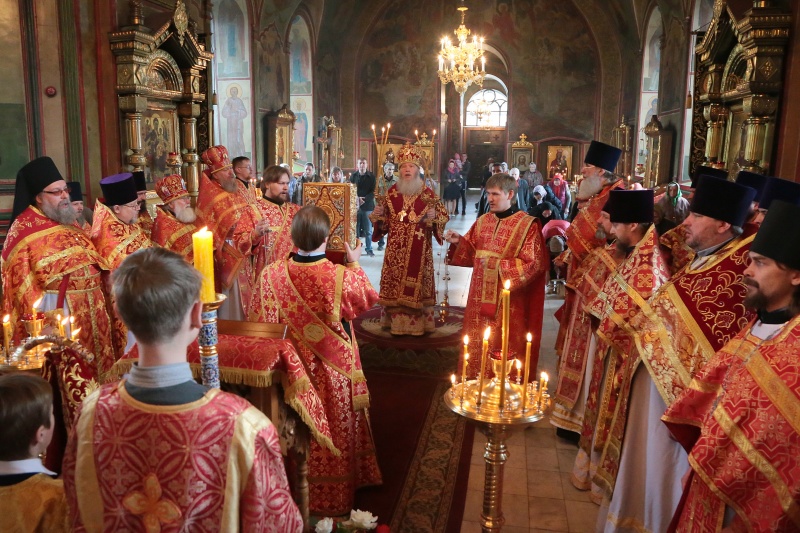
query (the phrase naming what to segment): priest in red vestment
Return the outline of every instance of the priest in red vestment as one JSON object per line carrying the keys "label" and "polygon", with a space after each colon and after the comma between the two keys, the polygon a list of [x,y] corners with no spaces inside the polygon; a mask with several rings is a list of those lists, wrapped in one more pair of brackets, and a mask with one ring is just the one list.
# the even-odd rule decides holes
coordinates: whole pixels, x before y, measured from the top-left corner
{"label": "priest in red vestment", "polygon": [[77,215],[76,221],[74,223],[75,226],[83,230],[87,236],[91,237],[91,225],[86,218],[85,211],[84,201],[80,182],[68,182],[70,199],[72,206],[75,210]]}
{"label": "priest in red vestment", "polygon": [[102,274],[108,271],[107,262],[96,250],[88,236],[74,224],[76,215],[70,201],[67,183],[49,157],[40,157],[22,167],[17,176],[12,221],[2,252],[3,302],[4,314],[9,314],[14,328],[14,342],[18,343],[27,336],[21,320],[24,314],[31,314],[33,303],[42,298],[38,311],[54,311],[61,308],[61,314],[75,317],[76,326],[81,328],[78,337],[81,344],[95,355],[95,364],[98,377],[108,371],[115,360],[112,341],[112,325]]}
{"label": "priest in red vestment", "polygon": [[246,307],[251,290],[246,269],[244,279],[240,275],[245,265],[245,260],[250,261],[254,252],[264,245],[269,226],[253,203],[248,203],[239,191],[226,148],[220,145],[211,147],[201,154],[201,159],[207,167],[200,175],[197,203],[198,226],[206,226],[213,234],[215,257],[215,277],[218,292],[226,294],[227,298],[219,313],[220,318],[243,320],[245,315]]}
{"label": "priest in red vestment", "polygon": [[[92,232],[92,240],[97,250],[107,261],[111,272],[120,266],[123,260],[135,251],[152,246],[152,242],[137,223],[139,211],[136,187],[131,173],[123,173],[103,178],[100,182],[104,197],[104,202],[96,201]],[[121,357],[133,340],[128,338],[127,329],[116,313],[112,313],[114,339],[115,359]]]}
{"label": "priest in red vestment", "polygon": [[442,245],[444,227],[449,218],[442,202],[433,190],[425,185],[420,175],[424,155],[419,148],[408,143],[397,153],[400,177],[374,209],[370,216],[373,226],[372,242],[379,242],[382,237],[388,234],[386,249],[380,284],[380,304],[384,309],[382,320],[383,327],[390,330],[392,334],[420,336],[435,329],[433,307],[436,303],[432,243],[433,238]]}
{"label": "priest in red vestment", "polygon": [[[301,516],[291,497],[276,429],[267,417],[242,398],[195,383],[186,357],[187,347],[197,338],[201,325],[200,274],[176,253],[156,247],[139,251],[126,259],[113,275],[113,293],[119,313],[138,341],[139,361],[123,381],[103,386],[84,400],[70,436],[64,462],[64,483],[73,531],[253,531],[299,533],[303,527]],[[141,295],[147,293],[149,306],[141,304]]]}
{"label": "priest in red vestment", "polygon": [[566,232],[566,237],[568,250],[557,258],[558,265],[566,264],[567,268],[567,290],[565,296],[565,302],[560,311],[561,319],[556,344],[557,354],[562,352],[564,340],[567,332],[566,328],[573,310],[575,292],[568,287],[577,285],[577,280],[574,276],[583,261],[593,249],[605,245],[604,239],[596,237],[596,221],[611,189],[625,187],[621,179],[613,173],[622,152],[618,148],[593,140],[586,154],[581,172],[583,178],[576,200],[578,211]]}
{"label": "priest in red vestment", "polygon": [[[472,267],[473,272],[464,319],[463,333],[469,335],[469,350],[471,354],[481,354],[485,327],[492,327],[489,343],[489,351],[501,350],[501,337],[502,311],[499,304],[501,290],[506,280],[510,280],[510,320],[513,325],[509,339],[509,357],[522,357],[525,352],[526,331],[533,335],[530,364],[532,369],[537,368],[544,304],[544,280],[548,262],[539,220],[520,210],[516,203],[517,181],[508,174],[500,173],[489,177],[485,187],[489,212],[478,219],[464,236],[449,230],[445,237],[451,245],[448,255],[450,265]],[[466,375],[471,378],[480,374],[480,357],[476,356],[470,359]]]}
{"label": "priest in red vestment", "polygon": [[695,250],[695,258],[657,291],[648,302],[638,302],[642,310],[632,321],[637,362],[644,363],[632,368],[627,417],[624,431],[610,432],[595,480],[612,497],[601,509],[598,525],[604,526],[606,532],[619,531],[620,524],[634,524],[638,531],[665,531],[680,499],[682,476],[688,468],[685,451],[670,436],[660,419],[666,409],[691,382],[695,375],[716,352],[746,326],[751,317],[743,302],[746,292],[742,275],[747,263],[747,256],[756,228],[745,223],[756,190],[725,180],[703,176],[698,180],[689,215],[683,223],[687,229],[687,244]]}
{"label": "priest in red vestment", "polygon": [[787,532],[800,530],[800,433],[796,413],[800,400],[800,281],[800,229],[797,224],[800,206],[778,201],[773,203],[750,248],[748,266],[743,273],[747,292],[744,303],[758,312],[757,318],[719,350],[669,408],[662,419],[689,453],[691,472],[683,490],[683,495],[669,531],[692,532],[753,531]]}
{"label": "priest in red vestment", "polygon": [[308,462],[308,479],[310,490],[310,506],[312,514],[331,516],[347,514],[352,508],[356,488],[382,483],[370,427],[368,412],[370,398],[351,321],[376,303],[378,296],[358,262],[361,252],[360,245],[354,251],[346,244],[346,265],[336,265],[325,258],[325,250],[330,229],[330,221],[322,208],[307,205],[299,210],[292,223],[291,235],[298,252],[291,259],[278,261],[268,266],[262,274],[258,305],[254,306],[250,320],[285,323],[326,409],[325,414],[331,425],[332,440],[339,456],[312,440]]}
{"label": "priest in red vestment", "polygon": [[175,174],[164,177],[156,183],[155,190],[163,204],[157,206],[157,211],[152,231],[152,241],[156,244],[171,250],[182,256],[191,264],[193,259],[193,245],[192,234],[198,230],[195,222],[197,218],[195,210],[191,206],[189,194],[180,175]]}
{"label": "priest in red vestment", "polygon": [[291,226],[293,218],[301,207],[289,201],[289,184],[291,176],[288,169],[277,165],[267,167],[264,172],[261,187],[261,193],[264,197],[259,199],[258,205],[261,215],[268,225],[269,231],[262,246],[263,252],[256,255],[256,285],[263,267],[277,261],[285,260],[295,250],[291,235]]}

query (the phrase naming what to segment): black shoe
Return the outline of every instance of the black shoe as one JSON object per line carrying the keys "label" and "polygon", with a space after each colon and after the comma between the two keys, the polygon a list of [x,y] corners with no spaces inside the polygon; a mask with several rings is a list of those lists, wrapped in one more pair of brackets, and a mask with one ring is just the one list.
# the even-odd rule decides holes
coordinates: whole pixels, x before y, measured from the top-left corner
{"label": "black shoe", "polygon": [[457,215],[459,214],[459,211],[456,211],[452,214]]}
{"label": "black shoe", "polygon": [[382,245],[378,245],[377,249],[378,251],[382,251],[384,250],[384,246]]}
{"label": "black shoe", "polygon": [[370,250],[366,250],[366,254],[371,257],[375,257],[373,256],[375,255],[372,249],[368,249]]}
{"label": "black shoe", "polygon": [[561,428],[556,428],[556,435],[561,438],[577,446],[580,440],[580,434]]}

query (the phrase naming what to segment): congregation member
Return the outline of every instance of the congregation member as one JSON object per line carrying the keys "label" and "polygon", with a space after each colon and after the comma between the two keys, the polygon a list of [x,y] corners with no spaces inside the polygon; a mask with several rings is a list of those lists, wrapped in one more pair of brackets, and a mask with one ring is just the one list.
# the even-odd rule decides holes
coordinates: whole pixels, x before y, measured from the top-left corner
{"label": "congregation member", "polygon": [[544,181],[542,173],[538,170],[536,162],[530,162],[528,166],[528,170],[522,175],[522,179],[523,179],[528,183],[530,191],[531,190],[538,185],[543,185]]}
{"label": "congregation member", "polygon": [[218,145],[209,148],[201,154],[201,159],[207,168],[200,175],[196,210],[198,218],[198,226],[206,226],[213,234],[216,290],[228,297],[218,313],[221,319],[244,320],[246,301],[250,294],[252,277],[251,256],[265,244],[265,238],[270,228],[255,206],[245,203],[244,196],[240,191],[225,146]]}
{"label": "congregation member", "polygon": [[443,182],[446,183],[443,194],[443,198],[449,216],[457,214],[458,202],[460,195],[462,178],[453,158],[448,162],[448,166],[443,175]]}
{"label": "congregation member", "polygon": [[687,218],[684,222],[687,234],[686,243],[696,252],[690,263],[661,287],[633,320],[638,360],[629,366],[630,393],[617,399],[618,406],[627,406],[627,414],[617,413],[625,424],[623,432],[609,434],[594,480],[604,492],[605,499],[598,518],[598,528],[607,531],[629,531],[621,525],[630,524],[630,530],[665,531],[677,506],[682,492],[681,479],[688,469],[685,452],[671,436],[659,418],[691,382],[695,375],[716,352],[746,326],[751,317],[743,302],[747,290],[741,279],[750,246],[757,228],[753,225],[743,226],[756,193],[753,189],[725,180],[702,175],[698,181]]}
{"label": "congregation member", "polygon": [[371,257],[375,255],[372,249],[373,226],[370,216],[375,208],[375,201],[376,179],[373,173],[368,171],[366,158],[360,157],[357,162],[357,171],[351,175],[350,181],[356,185],[359,208],[358,207],[356,226],[356,236],[359,238],[364,238],[365,248],[365,253]]}
{"label": "congregation member", "polygon": [[0,531],[11,533],[26,533],[31,532],[54,533],[68,532],[67,505],[62,481],[57,479],[55,473],[45,468],[40,457],[46,451],[54,433],[53,393],[50,384],[40,377],[21,373],[0,375],[0,423],[3,433],[0,443]]}
{"label": "congregation member", "polygon": [[132,173],[137,192],[137,200],[139,204],[139,211],[137,219],[137,223],[147,237],[150,238],[154,221],[147,208],[147,185],[144,171],[134,171]]}
{"label": "congregation member", "polygon": [[[606,280],[624,258],[616,245],[616,236],[607,211],[601,210],[596,221],[596,238],[603,241],[604,246],[595,247],[574,271],[568,272],[566,283],[572,299],[572,312],[563,318],[566,333],[560,355],[557,376],[558,380],[553,400],[553,411],[549,421],[557,428],[557,434],[572,441],[579,441],[583,426],[585,410],[596,350],[603,352],[596,334],[597,320],[589,311],[587,305],[594,300]],[[586,473],[580,471],[573,475],[573,484],[581,490],[586,490],[590,487]],[[588,449],[585,459],[580,462],[588,467]],[[580,448],[586,448],[584,439]]]}
{"label": "congregation member", "polygon": [[250,159],[244,156],[238,156],[231,160],[232,169],[234,173],[234,175],[238,182],[242,184],[244,188],[249,189],[253,187],[251,180],[253,179],[252,170]]}
{"label": "congregation member", "polygon": [[549,202],[543,201],[532,208],[529,212],[530,215],[540,220],[543,225],[545,225],[549,222],[555,220],[563,220],[562,216],[555,207]]}
{"label": "congregation member", "polygon": [[[179,530],[301,532],[303,526],[301,516],[291,497],[276,428],[264,414],[238,396],[202,386],[194,380],[186,358],[188,346],[196,339],[201,327],[200,274],[178,254],[156,246],[130,255],[113,274],[113,296],[121,318],[137,339],[139,359],[124,380],[101,387],[83,401],[66,449],[63,477],[73,531],[122,531]],[[119,471],[125,475],[107,475]]]}
{"label": "congregation member", "polygon": [[[487,180],[486,191],[490,212],[478,219],[464,236],[452,230],[446,231],[446,240],[451,244],[448,254],[448,264],[473,268],[463,326],[463,333],[469,335],[470,353],[481,353],[485,327],[492,327],[489,347],[490,351],[501,350],[502,310],[500,304],[500,294],[506,280],[510,280],[510,318],[514,334],[509,337],[509,352],[519,357],[525,352],[526,332],[533,334],[531,368],[536,368],[541,334],[544,299],[544,279],[548,264],[541,223],[518,208],[516,202],[517,180],[507,174],[499,173]],[[475,356],[469,364],[467,375],[472,378],[480,373],[480,360]]]}
{"label": "congregation member", "polygon": [[800,371],[800,274],[800,207],[776,200],[767,214],[749,250],[749,264],[743,273],[746,290],[744,305],[758,312],[753,321],[718,351],[669,407],[662,419],[689,454],[690,474],[683,488],[683,496],[669,530],[683,532],[757,531],[784,532],[800,530],[800,519],[795,511],[800,491],[800,477],[796,474],[800,457],[800,432],[792,413],[797,401]]}
{"label": "congregation member", "polygon": [[335,166],[330,170],[329,182],[334,183],[344,183],[344,174],[341,167]]}
{"label": "congregation member", "polygon": [[517,187],[517,191],[515,195],[518,209],[526,213],[529,211],[531,200],[530,190],[526,181],[520,179],[520,171],[516,168],[511,168],[508,173],[516,181]]}
{"label": "congregation member", "polygon": [[[376,186],[376,192],[379,197],[385,195],[393,185],[397,183],[397,179],[394,173],[395,171],[395,167],[394,163],[388,162],[384,164],[383,171],[383,176]],[[378,251],[383,251],[386,243],[386,235],[383,235],[379,238],[377,247]]]}
{"label": "congregation member", "polygon": [[566,218],[570,212],[572,199],[569,185],[566,181],[561,173],[556,173],[550,183],[548,184],[554,195],[561,203],[562,207],[560,211],[563,217]]}
{"label": "congregation member", "polygon": [[303,174],[298,178],[292,192],[292,202],[298,205],[303,205],[303,186],[305,183],[318,182],[322,181],[320,177],[316,173],[314,163],[308,162],[305,166]]}
{"label": "congregation member", "polygon": [[576,487],[583,490],[591,489],[591,499],[599,504],[604,484],[593,480],[599,477],[608,483],[608,473],[603,461],[607,458],[593,450],[605,450],[608,440],[620,441],[625,428],[631,371],[638,363],[634,334],[637,326],[634,321],[643,309],[645,304],[669,279],[669,272],[659,246],[658,237],[652,223],[653,218],[654,196],[652,190],[625,190],[617,189],[610,192],[603,210],[608,216],[615,238],[617,257],[621,262],[607,277],[594,298],[586,303],[586,309],[596,322],[595,334],[596,345],[583,377],[584,408],[579,451],[573,469],[571,480]]}
{"label": "congregation member", "polygon": [[193,243],[192,234],[199,229],[195,223],[197,219],[196,213],[191,204],[189,194],[180,175],[174,174],[163,178],[156,183],[155,190],[163,204],[157,206],[157,212],[152,231],[152,241],[156,244],[173,251],[185,258],[191,264],[193,260]]}
{"label": "congregation member", "polygon": [[84,231],[89,236],[91,236],[91,223],[88,218],[89,213],[88,208],[85,207],[84,202],[81,185],[79,182],[69,182],[68,185],[71,204],[76,213],[76,219],[74,223],[77,227]]}
{"label": "congregation member", "polygon": [[477,218],[489,212],[489,209],[485,187],[487,182],[490,177],[496,174],[502,173],[503,164],[499,162],[492,162],[489,168],[490,174],[483,179],[481,194],[477,206]]}
{"label": "congregation member", "polygon": [[37,310],[54,314],[59,310],[63,316],[74,316],[80,343],[95,356],[94,367],[99,376],[109,370],[115,359],[112,340],[112,324],[103,277],[108,270],[106,259],[98,253],[89,237],[75,225],[76,213],[70,202],[68,186],[50,157],[40,157],[23,166],[17,174],[12,220],[2,251],[3,307],[14,327],[13,340],[16,344],[27,336],[22,319],[24,314],[30,314],[36,301],[42,299]]}
{"label": "congregation member", "polygon": [[[461,164],[460,175],[462,179],[460,195],[461,199],[461,215],[466,216],[466,195],[468,187],[468,183],[469,177],[472,167],[471,161],[468,160],[468,156],[466,152],[463,152],[461,156]],[[457,209],[455,214],[459,214]]]}
{"label": "congregation member", "polygon": [[420,336],[435,329],[433,310],[436,300],[432,238],[442,245],[444,227],[449,219],[444,206],[434,191],[425,186],[420,174],[424,155],[418,148],[408,143],[397,153],[400,175],[397,183],[391,187],[381,203],[376,206],[370,218],[375,225],[373,241],[388,235],[385,257],[381,275],[379,304],[383,306],[382,327],[395,335],[409,335]]}
{"label": "congregation member", "polygon": [[352,320],[375,304],[379,297],[358,262],[362,249],[359,242],[354,250],[345,242],[346,265],[337,265],[326,259],[325,254],[330,228],[330,221],[326,213],[318,206],[305,206],[297,212],[292,222],[291,235],[298,252],[290,259],[274,262],[261,275],[261,299],[253,309],[250,320],[286,324],[289,328],[289,334],[304,362],[324,406],[327,419],[331,422],[333,445],[341,453],[337,455],[313,439],[308,460],[310,504],[312,514],[334,516],[346,514],[353,508],[355,492],[359,487],[382,484],[382,480],[375,453],[368,413],[369,393],[361,366],[357,342],[353,334]]}

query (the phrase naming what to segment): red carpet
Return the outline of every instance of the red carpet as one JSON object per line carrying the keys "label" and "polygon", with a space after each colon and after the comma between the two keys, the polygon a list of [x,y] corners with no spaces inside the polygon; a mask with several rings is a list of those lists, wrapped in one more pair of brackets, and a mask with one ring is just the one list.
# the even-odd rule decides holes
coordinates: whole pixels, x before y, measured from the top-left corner
{"label": "red carpet", "polygon": [[370,417],[380,466],[384,482],[383,486],[364,488],[357,492],[355,505],[357,509],[367,510],[379,517],[379,523],[390,524],[392,532],[415,531],[446,533],[460,531],[464,508],[474,432],[474,427],[445,407],[441,397],[449,384],[439,378],[372,370],[366,372],[371,398]]}

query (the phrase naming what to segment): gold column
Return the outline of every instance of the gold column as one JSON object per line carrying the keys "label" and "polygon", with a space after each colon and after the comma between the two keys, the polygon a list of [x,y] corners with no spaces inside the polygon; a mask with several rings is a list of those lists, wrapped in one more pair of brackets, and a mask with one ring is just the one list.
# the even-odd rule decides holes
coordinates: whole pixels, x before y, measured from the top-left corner
{"label": "gold column", "polygon": [[706,161],[713,163],[720,160],[725,136],[725,128],[727,117],[726,109],[723,105],[717,104],[712,104],[705,107],[704,112],[704,118],[706,119],[708,127],[706,138],[706,149],[705,153]]}
{"label": "gold column", "polygon": [[199,163],[200,159],[197,150],[197,117],[200,113],[200,108],[199,104],[193,103],[185,103],[178,106],[178,113],[180,117],[181,133],[181,155],[184,163],[183,170],[183,176],[193,205],[196,205],[199,187]]}
{"label": "gold column", "polygon": [[132,167],[131,171],[143,171],[146,163],[146,159],[142,152],[143,152],[141,129],[141,124],[142,114],[137,112],[125,114],[125,128],[128,147],[131,153],[127,157],[127,163]]}
{"label": "gold column", "polygon": [[772,135],[774,127],[774,115],[777,110],[777,99],[764,95],[754,95],[745,99],[743,103],[745,112],[750,113],[750,117],[744,121],[745,136],[744,157],[745,163],[741,168],[745,170],[762,173],[768,168],[772,141]]}

